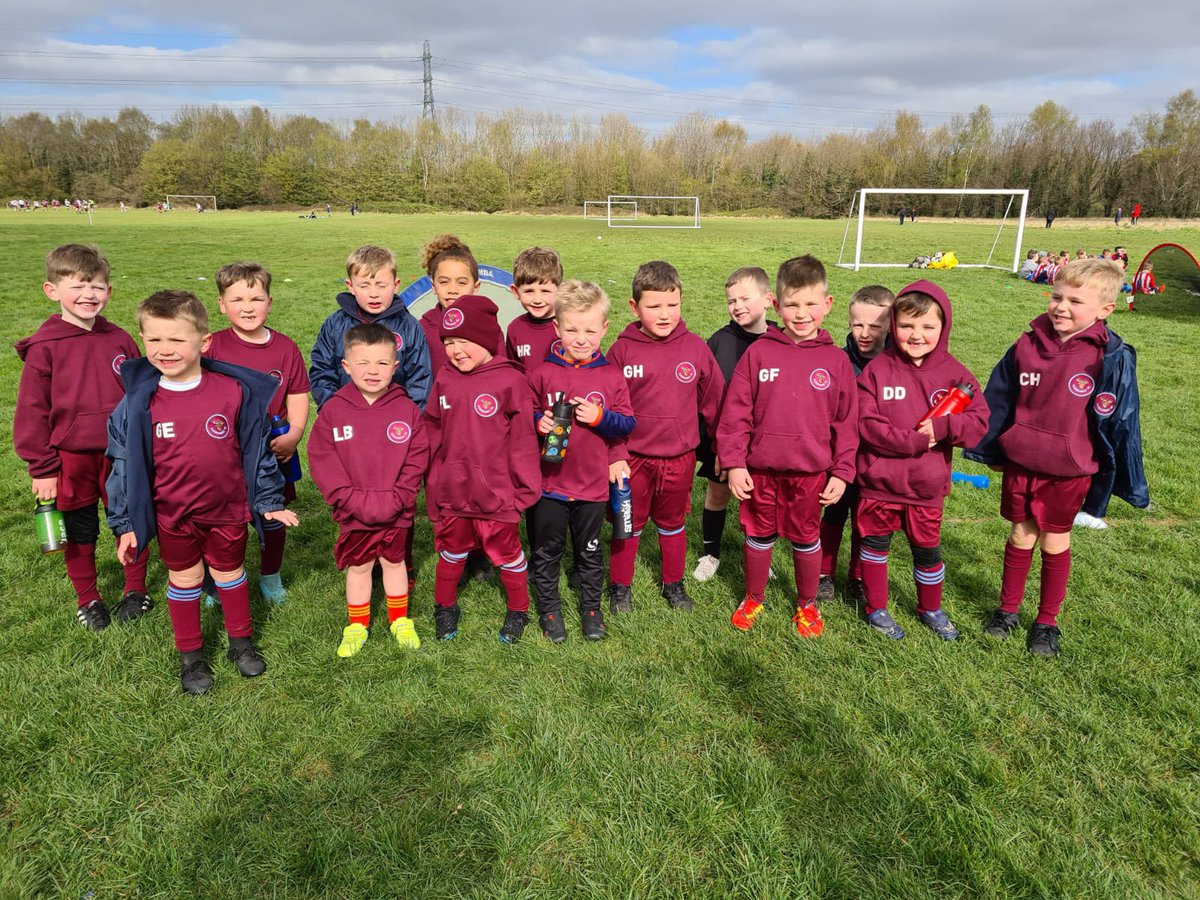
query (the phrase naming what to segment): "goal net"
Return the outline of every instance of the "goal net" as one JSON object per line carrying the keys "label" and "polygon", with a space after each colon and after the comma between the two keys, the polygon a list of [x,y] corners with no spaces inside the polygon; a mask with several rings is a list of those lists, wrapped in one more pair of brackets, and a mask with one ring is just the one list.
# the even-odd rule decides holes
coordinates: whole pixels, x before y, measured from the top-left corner
{"label": "goal net", "polygon": [[[849,212],[837,265],[849,269],[911,266],[918,258],[953,251],[960,267],[1001,269],[1016,272],[1020,264],[1029,193],[1027,189],[980,189],[862,188],[855,193]],[[847,248],[853,225],[855,229],[853,246]]]}
{"label": "goal net", "polygon": [[[618,201],[611,204],[613,221],[635,221],[638,217],[638,204],[636,200]],[[583,219],[608,219],[610,204],[606,201],[584,201]]]}
{"label": "goal net", "polygon": [[215,195],[193,195],[167,194],[166,199],[167,209],[173,209],[177,206],[181,208],[195,208],[198,204],[203,211],[215,211],[217,207],[217,199]]}
{"label": "goal net", "polygon": [[[606,202],[607,226],[611,228],[637,228],[700,229],[700,205],[698,196],[640,195],[609,195]],[[635,203],[635,213],[631,218],[628,212],[630,203]]]}

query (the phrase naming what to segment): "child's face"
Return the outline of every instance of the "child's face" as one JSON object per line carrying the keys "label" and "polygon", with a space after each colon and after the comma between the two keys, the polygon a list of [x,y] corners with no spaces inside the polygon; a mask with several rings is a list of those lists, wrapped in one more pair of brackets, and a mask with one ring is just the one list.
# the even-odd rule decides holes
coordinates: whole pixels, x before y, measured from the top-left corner
{"label": "child's face", "polygon": [[678,324],[681,316],[681,292],[677,288],[669,291],[644,291],[639,300],[630,300],[630,307],[638,321],[642,331],[648,335],[660,339],[669,336]]}
{"label": "child's face", "polygon": [[398,364],[395,344],[390,342],[374,344],[356,344],[349,348],[342,361],[342,366],[355,386],[369,402],[383,395],[388,389]]}
{"label": "child's face", "polygon": [[480,282],[472,275],[470,266],[464,261],[455,259],[446,259],[439,264],[432,279],[435,296],[440,307],[444,308],[454,304],[459,297],[469,295],[478,291]]}
{"label": "child's face", "polygon": [[896,333],[900,351],[919,365],[936,347],[942,334],[943,324],[939,308],[935,305],[919,316],[909,313],[896,313]]}
{"label": "child's face", "polygon": [[751,329],[762,324],[766,313],[774,298],[770,291],[762,291],[752,280],[742,279],[726,289],[727,308],[731,319],[744,329]]}
{"label": "child's face", "polygon": [[372,273],[361,271],[355,273],[348,278],[345,283],[361,309],[370,316],[378,316],[392,304],[394,294],[400,283],[393,270],[380,270]]}
{"label": "child's face", "polygon": [[1101,289],[1095,286],[1074,286],[1056,281],[1048,306],[1048,312],[1053,328],[1061,340],[1066,340],[1092,326],[1097,320],[1106,318],[1115,309],[1115,301],[1107,296]]}
{"label": "child's face", "polygon": [[553,301],[558,285],[550,281],[539,281],[518,286],[514,285],[511,289],[525,311],[534,318],[542,320],[550,318],[553,314]]}
{"label": "child's face", "polygon": [[787,289],[774,303],[785,332],[796,342],[813,339],[817,334],[821,324],[831,308],[833,299],[824,283],[801,288]]}
{"label": "child's face", "polygon": [[468,373],[489,362],[493,357],[492,353],[485,347],[464,338],[450,338],[443,341],[449,362],[461,372]]}
{"label": "child's face", "polygon": [[220,312],[227,317],[235,331],[248,335],[256,335],[264,328],[273,300],[261,284],[252,284],[242,281],[230,285],[219,297],[218,301]]}
{"label": "child's face", "polygon": [[199,377],[201,370],[200,358],[210,345],[211,335],[200,332],[192,322],[185,318],[169,319],[146,317],[141,324],[141,337],[148,360],[162,375],[165,380],[173,382],[185,382]]}
{"label": "child's face", "polygon": [[563,346],[564,353],[573,361],[587,361],[598,351],[609,324],[599,308],[585,311],[564,311],[557,317],[555,327]]}
{"label": "child's face", "polygon": [[851,303],[849,311],[849,326],[852,339],[862,356],[870,358],[878,354],[883,348],[890,321],[890,308],[863,303]]}
{"label": "child's face", "polygon": [[44,293],[51,301],[59,302],[63,319],[85,329],[90,330],[96,318],[106,306],[111,294],[111,287],[103,276],[87,278],[75,274],[63,277],[56,282],[45,282],[43,286]]}

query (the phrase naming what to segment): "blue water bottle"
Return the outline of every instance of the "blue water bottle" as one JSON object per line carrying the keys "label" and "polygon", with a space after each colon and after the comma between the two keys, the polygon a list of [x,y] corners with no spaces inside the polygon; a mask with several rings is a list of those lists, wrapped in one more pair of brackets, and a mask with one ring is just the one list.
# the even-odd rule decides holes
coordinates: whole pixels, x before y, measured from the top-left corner
{"label": "blue water bottle", "polygon": [[[298,453],[294,453],[290,460],[285,463],[280,463],[280,468],[287,482],[292,483],[299,481],[302,477],[302,472]],[[290,425],[285,416],[273,415],[270,435],[271,439],[287,434],[290,429]]]}
{"label": "blue water bottle", "polygon": [[633,514],[632,505],[632,492],[627,478],[619,478],[610,484],[610,506],[612,513],[612,539],[625,540],[633,537],[634,531],[632,518]]}

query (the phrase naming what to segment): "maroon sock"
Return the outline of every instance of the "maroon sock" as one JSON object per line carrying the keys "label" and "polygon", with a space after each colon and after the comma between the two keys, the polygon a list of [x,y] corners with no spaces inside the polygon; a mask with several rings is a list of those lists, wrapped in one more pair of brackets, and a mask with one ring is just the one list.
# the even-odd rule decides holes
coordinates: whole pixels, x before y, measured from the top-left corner
{"label": "maroon sock", "polygon": [[409,574],[410,592],[412,588],[412,582],[415,581],[416,574],[416,570],[413,553],[414,533],[415,529],[411,526],[407,531],[405,537],[405,562],[407,570]]}
{"label": "maroon sock", "polygon": [[250,610],[250,598],[248,581],[244,571],[237,579],[229,582],[215,582],[222,609],[226,631],[230,637],[251,637],[253,632]]}
{"label": "maroon sock", "polygon": [[631,585],[640,539],[640,533],[628,539],[615,539],[611,540],[610,559],[610,571],[609,575],[611,583],[627,586]]}
{"label": "maroon sock", "polygon": [[1069,548],[1058,554],[1049,554],[1043,549],[1041,555],[1041,573],[1039,610],[1035,621],[1040,624],[1053,626],[1057,624],[1057,617],[1065,598],[1071,567],[1071,552]]}
{"label": "maroon sock", "polygon": [[466,565],[467,554],[451,554],[446,551],[441,551],[438,556],[435,574],[435,590],[434,599],[437,606],[449,607],[457,604],[457,596],[458,584]]}
{"label": "maroon sock", "polygon": [[932,612],[941,608],[945,574],[945,567],[942,562],[933,567],[922,567],[914,566],[913,570],[914,580],[916,587],[918,612]]}
{"label": "maroon sock", "polygon": [[95,543],[81,544],[68,541],[65,546],[65,562],[68,577],[77,595],[77,606],[82,607],[100,598],[97,583],[97,574],[95,560]]}
{"label": "maroon sock", "polygon": [[761,602],[763,601],[772,561],[773,538],[767,539],[754,538],[747,536],[743,547],[744,567],[744,575],[747,595]]}
{"label": "maroon sock", "polygon": [[845,524],[845,520],[834,521],[827,515],[822,518],[820,528],[821,559],[820,576],[832,576],[836,573],[837,562]]}
{"label": "maroon sock", "polygon": [[868,615],[886,607],[888,602],[888,553],[876,551],[863,546],[860,555],[861,574],[866,601],[865,611]]}
{"label": "maroon sock", "polygon": [[1004,553],[1003,571],[1000,595],[1000,609],[1007,613],[1017,613],[1023,598],[1029,572],[1032,564],[1033,548],[1023,549],[1016,547],[1010,543],[1006,543]]}
{"label": "maroon sock", "polygon": [[852,532],[850,549],[851,555],[848,570],[848,577],[852,580],[861,580],[862,576],[861,571],[861,562],[860,558],[862,546],[861,545],[861,540],[858,535]]}
{"label": "maroon sock", "polygon": [[141,553],[130,563],[123,567],[124,575],[124,593],[136,593],[147,594],[146,577],[149,559],[149,553]]}
{"label": "maroon sock", "polygon": [[507,607],[508,611],[528,612],[529,606],[529,595],[527,577],[527,562],[523,552],[518,559],[510,563],[497,566],[497,570],[507,598]]}
{"label": "maroon sock", "polygon": [[686,556],[687,539],[684,527],[680,526],[675,532],[666,533],[659,529],[658,536],[659,544],[662,561],[662,581],[667,584],[683,581]]}
{"label": "maroon sock", "polygon": [[810,543],[792,543],[794,572],[797,592],[797,605],[802,606],[814,601],[818,590],[821,567],[821,546],[819,539]]}
{"label": "maroon sock", "polygon": [[201,626],[200,606],[201,588],[181,588],[168,582],[167,603],[176,647],[179,652],[193,652],[201,649],[203,645]]}
{"label": "maroon sock", "polygon": [[274,528],[267,526],[264,530],[264,543],[261,556],[260,569],[260,575],[271,575],[278,574],[281,570],[286,541],[287,531],[285,526]]}

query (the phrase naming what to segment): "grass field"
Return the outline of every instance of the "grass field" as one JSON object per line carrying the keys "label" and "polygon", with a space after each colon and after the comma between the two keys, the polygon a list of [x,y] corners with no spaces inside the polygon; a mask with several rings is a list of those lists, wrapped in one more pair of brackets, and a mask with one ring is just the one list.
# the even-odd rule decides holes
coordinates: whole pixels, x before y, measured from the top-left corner
{"label": "grass field", "polygon": [[[1027,655],[1022,639],[996,645],[980,629],[997,596],[1005,526],[998,516],[999,490],[956,489],[948,501],[946,606],[963,636],[948,646],[917,625],[906,549],[897,541],[891,573],[895,615],[910,637],[895,645],[870,630],[844,602],[827,603],[825,637],[803,644],[790,634],[790,563],[780,551],[766,611],[752,635],[734,633],[727,620],[739,590],[740,548],[732,517],[719,578],[688,587],[698,603],[693,615],[673,614],[656,595],[657,547],[645,541],[635,587],[636,612],[609,621],[610,640],[594,646],[577,636],[554,648],[532,631],[514,648],[495,640],[503,611],[499,588],[469,587],[459,639],[443,645],[432,640],[433,559],[426,525],[418,527],[415,609],[422,650],[402,655],[381,628],[353,661],[333,655],[345,618],[341,579],[331,563],[334,529],[313,484],[303,480],[285,570],[288,604],[254,611],[268,675],[244,682],[220,655],[214,692],[196,700],[180,695],[165,601],[143,620],[96,635],[78,627],[62,562],[37,555],[25,467],[10,453],[0,458],[0,824],[0,896],[191,897],[1178,896],[1200,895],[1200,705],[1197,700],[1200,407],[1196,397],[1200,299],[1168,293],[1110,321],[1138,349],[1146,462],[1154,504],[1142,512],[1113,501],[1110,531],[1077,533],[1062,655],[1053,663]],[[54,309],[40,294],[42,256],[56,243],[96,241],[115,266],[109,318],[131,330],[135,303],[159,287],[194,288],[217,314],[212,276],[222,262],[261,259],[276,275],[274,324],[308,350],[338,288],[347,251],[369,241],[394,247],[410,280],[421,243],[446,229],[465,237],[481,261],[508,268],[517,251],[536,242],[560,249],[569,275],[597,280],[615,299],[611,340],[629,318],[624,302],[637,263],[665,257],[682,271],[688,325],[706,336],[725,322],[722,285],[729,270],[812,252],[832,263],[842,238],[843,222],[713,220],[697,232],[611,231],[574,218],[374,216],[308,221],[282,214],[97,213],[95,227],[69,213],[0,214],[4,342],[29,334]],[[981,379],[1045,302],[1044,289],[992,270],[936,273],[957,306],[952,348]],[[875,251],[903,259],[939,249],[986,253],[993,230],[924,221],[874,230]],[[870,280],[898,288],[914,276],[909,270],[831,271],[834,338],[845,335],[846,297]],[[1120,229],[1134,262],[1159,239],[1199,245],[1197,230]],[[1060,224],[1048,249],[1113,246],[1117,233]],[[0,416],[8,443],[20,362],[0,354]],[[101,587],[114,602],[121,587],[105,536]],[[206,616],[209,647],[224,649],[218,618]],[[164,572],[153,564],[153,595],[164,597]]]}

